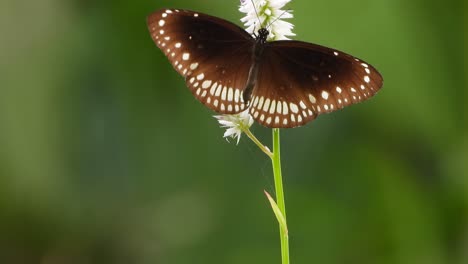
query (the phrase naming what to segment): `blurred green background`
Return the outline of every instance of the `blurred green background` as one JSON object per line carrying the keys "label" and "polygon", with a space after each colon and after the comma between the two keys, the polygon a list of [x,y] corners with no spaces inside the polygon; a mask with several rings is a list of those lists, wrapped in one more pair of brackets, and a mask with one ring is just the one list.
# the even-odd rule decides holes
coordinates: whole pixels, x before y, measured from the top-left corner
{"label": "blurred green background", "polygon": [[[159,8],[168,7],[191,9],[225,18],[239,24],[238,1],[201,0],[127,1],[46,0],[38,1],[1,0],[0,6],[0,263],[10,264],[109,263],[168,263],[279,263],[279,239],[276,221],[262,190],[274,193],[270,161],[245,137],[238,146],[226,142],[211,112],[194,99],[177,74],[151,40],[145,24],[146,16]],[[370,62],[380,70],[385,80],[383,90],[371,100],[319,118],[306,126],[282,131],[283,168],[291,245],[291,263],[350,264],[468,264],[468,140],[464,116],[466,112],[466,15],[463,1],[407,0],[338,0],[316,1],[295,0],[287,6],[294,10],[295,38],[340,49]],[[269,129],[255,125],[253,130],[266,144],[271,140]]]}

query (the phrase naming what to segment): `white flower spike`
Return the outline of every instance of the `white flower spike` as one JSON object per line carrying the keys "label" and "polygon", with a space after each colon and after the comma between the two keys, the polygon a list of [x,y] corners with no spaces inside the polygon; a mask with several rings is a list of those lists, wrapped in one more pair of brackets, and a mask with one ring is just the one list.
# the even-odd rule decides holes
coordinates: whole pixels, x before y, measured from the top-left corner
{"label": "white flower spike", "polygon": [[249,115],[248,110],[235,115],[220,115],[214,116],[218,121],[223,128],[227,128],[224,134],[224,138],[231,137],[237,140],[237,144],[239,143],[241,135],[243,131],[248,130],[254,121],[250,114]]}
{"label": "white flower spike", "polygon": [[241,20],[247,28],[246,31],[252,34],[257,31],[262,27],[267,27],[270,33],[268,41],[277,40],[289,40],[288,36],[296,36],[292,32],[293,26],[291,23],[281,20],[291,18],[294,16],[288,11],[282,10],[282,8],[292,0],[241,0],[239,11],[246,14]]}

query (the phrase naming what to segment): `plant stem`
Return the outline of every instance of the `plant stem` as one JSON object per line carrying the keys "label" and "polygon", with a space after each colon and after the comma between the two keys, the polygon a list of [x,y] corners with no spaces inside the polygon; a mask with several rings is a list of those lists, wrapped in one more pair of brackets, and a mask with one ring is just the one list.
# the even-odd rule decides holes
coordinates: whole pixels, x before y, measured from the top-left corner
{"label": "plant stem", "polygon": [[244,129],[243,130],[243,131],[258,147],[267,155],[272,159],[273,159],[273,155],[270,150],[257,139],[248,128]]}
{"label": "plant stem", "polygon": [[[284,217],[284,220],[286,220],[286,214],[284,196],[282,177],[281,167],[280,148],[280,133],[279,128],[275,128],[272,130],[273,136],[273,154],[271,157],[274,177],[276,197],[276,202],[280,210]],[[281,248],[282,264],[289,264],[289,250],[288,231],[280,225],[280,234]]]}

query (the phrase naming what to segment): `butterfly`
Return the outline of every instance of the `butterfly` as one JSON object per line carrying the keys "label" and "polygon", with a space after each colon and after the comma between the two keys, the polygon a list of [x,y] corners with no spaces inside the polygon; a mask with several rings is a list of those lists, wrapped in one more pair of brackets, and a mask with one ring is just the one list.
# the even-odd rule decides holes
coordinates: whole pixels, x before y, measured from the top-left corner
{"label": "butterfly", "polygon": [[285,40],[266,42],[270,32],[265,28],[258,29],[257,34],[251,35],[237,25],[223,19],[193,11],[174,9],[162,9],[151,14],[146,21],[152,38],[158,47],[163,51],[176,71],[185,78],[186,84],[197,99],[209,108],[220,114],[235,114],[248,110],[254,120],[264,126],[272,128],[289,128],[301,126],[315,119],[318,115],[335,111],[349,105],[358,103],[371,97],[383,86],[383,78],[373,66],[344,52],[314,44],[299,41]]}

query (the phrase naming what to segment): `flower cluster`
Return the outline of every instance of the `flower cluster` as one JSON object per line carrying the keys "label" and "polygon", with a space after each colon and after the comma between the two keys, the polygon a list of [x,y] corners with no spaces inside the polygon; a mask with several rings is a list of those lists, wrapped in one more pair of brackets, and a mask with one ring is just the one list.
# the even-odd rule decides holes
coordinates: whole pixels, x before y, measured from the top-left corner
{"label": "flower cluster", "polygon": [[239,143],[242,132],[249,129],[249,128],[253,123],[253,119],[247,110],[235,115],[223,115],[213,116],[216,118],[223,128],[227,128],[225,134],[224,132],[224,137],[231,137],[235,139],[237,138],[237,144]]}
{"label": "flower cluster", "polygon": [[259,30],[260,28],[264,27],[268,29],[270,33],[269,40],[285,40],[289,39],[288,36],[296,36],[292,32],[293,26],[291,23],[281,20],[291,18],[294,16],[288,11],[283,10],[281,9],[292,0],[241,0],[239,11],[246,14],[241,20],[247,28],[246,31],[252,34]]}

